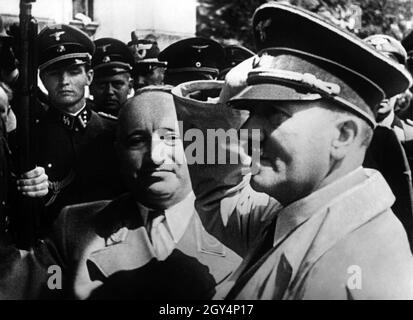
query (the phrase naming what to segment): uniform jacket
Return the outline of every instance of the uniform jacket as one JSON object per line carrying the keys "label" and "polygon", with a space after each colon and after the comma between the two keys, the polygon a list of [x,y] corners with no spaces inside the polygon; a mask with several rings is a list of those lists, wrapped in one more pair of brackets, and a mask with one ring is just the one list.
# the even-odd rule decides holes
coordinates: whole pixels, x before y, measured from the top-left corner
{"label": "uniform jacket", "polygon": [[[359,169],[349,175],[322,189],[278,211],[275,232],[271,229],[267,234],[267,248],[259,247],[259,255],[252,252],[230,280],[234,286],[230,289],[227,299],[413,299],[413,261],[406,234],[401,224],[390,209],[394,199],[390,189],[382,176],[377,171]],[[227,289],[231,287],[227,284],[221,287]]]}
{"label": "uniform jacket", "polygon": [[[21,252],[20,257],[14,253],[3,249],[2,268],[7,271],[0,282],[0,297],[17,299],[38,298],[51,298],[102,299],[134,298],[141,299],[209,299],[215,292],[215,285],[226,279],[241,261],[238,255],[225,247],[203,229],[197,214],[193,215],[184,234],[171,255],[164,262],[157,261],[136,204],[128,194],[112,202],[104,201],[66,207],[58,218],[52,237],[40,242],[38,246],[30,252]],[[49,290],[47,284],[50,276],[47,272],[48,268],[56,264],[62,268],[64,278],[62,290]]]}
{"label": "uniform jacket", "polygon": [[70,116],[63,113],[53,107],[49,107],[47,111],[40,113],[36,122],[35,132],[36,150],[36,165],[44,167],[49,178],[49,193],[45,200],[46,208],[42,224],[44,230],[48,230],[61,209],[65,206],[78,203],[82,203],[108,199],[113,199],[124,192],[120,178],[114,146],[116,121],[101,116],[90,109],[88,105],[76,116]]}

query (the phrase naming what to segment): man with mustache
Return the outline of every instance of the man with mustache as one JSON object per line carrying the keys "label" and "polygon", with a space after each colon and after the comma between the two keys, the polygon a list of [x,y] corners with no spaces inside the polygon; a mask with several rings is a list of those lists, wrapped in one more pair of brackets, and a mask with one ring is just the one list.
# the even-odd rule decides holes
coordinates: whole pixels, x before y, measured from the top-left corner
{"label": "man with mustache", "polygon": [[94,72],[94,77],[90,89],[93,99],[94,110],[101,113],[101,115],[107,115],[117,117],[120,107],[127,99],[133,88],[133,81],[131,77],[131,73],[133,62],[133,57],[128,48],[123,42],[112,38],[103,38],[95,41],[96,51],[92,59],[92,65]]}
{"label": "man with mustache", "polygon": [[[220,288],[227,299],[413,299],[413,260],[405,230],[390,208],[394,201],[394,196],[381,174],[374,170],[361,168],[376,123],[375,118],[376,107],[386,96],[391,97],[407,89],[412,83],[410,75],[391,60],[378,53],[355,36],[334,26],[312,13],[287,4],[269,3],[258,8],[253,17],[253,31],[259,55],[235,67],[227,76],[227,86],[245,87],[228,101],[230,107],[249,110],[250,116],[241,129],[260,130],[260,160],[251,176],[225,186],[229,180],[222,176],[217,179],[211,170],[211,176],[215,183],[215,189],[207,189],[209,184],[197,181],[197,167],[190,168],[192,181],[197,199],[197,208],[208,230],[245,258],[240,268]],[[256,196],[248,188],[265,193],[280,202],[284,208],[269,213],[266,206],[256,207]],[[255,247],[248,246],[253,238],[257,239]],[[249,140],[258,139],[251,134]],[[248,66],[250,72],[242,73]],[[265,223],[270,217],[272,224]]]}
{"label": "man with mustache", "polygon": [[[149,87],[139,90],[136,96],[127,101],[120,113],[117,134],[116,147],[120,162],[121,174],[130,192],[112,201],[102,201],[71,206],[64,209],[57,220],[53,233],[29,253],[9,248],[0,249],[0,265],[7,271],[0,276],[0,298],[45,298],[57,295],[65,298],[90,299],[210,299],[215,293],[215,286],[229,276],[241,261],[240,257],[222,244],[204,230],[194,206],[195,198],[193,194],[176,116],[173,98],[168,87]],[[55,265],[61,267],[63,276],[62,291],[48,289],[48,268]],[[15,279],[19,279],[17,287],[12,285]]]}

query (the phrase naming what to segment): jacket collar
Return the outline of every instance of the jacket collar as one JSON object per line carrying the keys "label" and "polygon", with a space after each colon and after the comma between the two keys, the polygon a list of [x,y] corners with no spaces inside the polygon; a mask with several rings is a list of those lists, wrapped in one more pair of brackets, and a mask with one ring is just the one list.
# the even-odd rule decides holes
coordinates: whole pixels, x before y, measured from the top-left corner
{"label": "jacket collar", "polygon": [[[165,214],[166,224],[169,231],[170,232],[175,243],[179,242],[185,232],[192,217],[194,213],[194,208],[195,196],[192,190],[183,200],[171,207],[165,210]],[[140,203],[137,203],[138,208],[144,222],[144,225],[147,225],[148,215],[151,210]]]}
{"label": "jacket collar", "polygon": [[[149,210],[135,201],[130,194],[125,194],[110,203],[97,214],[96,227],[97,235],[105,239],[105,247],[91,253],[89,259],[100,271],[103,275],[107,277],[118,271],[136,269],[146,264],[152,259],[156,257],[145,228],[144,217],[144,210]],[[192,191],[184,200],[167,210],[165,214],[170,231],[176,243],[181,239],[187,228],[194,213],[194,205],[195,197]]]}
{"label": "jacket collar", "polygon": [[[244,267],[249,264],[244,261],[237,276],[244,270],[245,272],[237,281],[229,296],[234,298],[241,292],[249,289],[245,286],[258,270],[269,273],[262,276],[269,281],[268,288],[266,282],[260,285],[260,294],[268,298],[300,298],[295,296],[308,271],[321,256],[347,235],[390,208],[395,199],[387,183],[379,172],[371,169],[358,169],[350,175],[327,188],[321,189],[308,197],[281,210],[276,223],[275,244],[263,257],[248,270]],[[265,264],[268,259],[278,254],[280,258],[277,266]],[[362,182],[358,182],[361,175],[365,177]],[[293,218],[286,218],[294,214],[298,216]],[[276,283],[274,288],[274,278]]]}
{"label": "jacket collar", "polygon": [[92,116],[92,112],[89,107],[85,104],[83,108],[76,113],[75,115],[63,112],[56,108],[52,106],[49,110],[51,117],[68,129],[76,132],[80,132],[86,129],[87,125],[90,120]]}
{"label": "jacket collar", "polygon": [[[348,234],[385,212],[391,207],[395,200],[390,188],[384,178],[378,171],[370,169],[364,169],[364,174],[368,177],[365,181],[357,184],[348,190],[340,194],[336,194],[329,203],[294,232],[288,240],[283,249],[283,253],[292,269],[291,278],[295,280],[290,284],[289,294],[297,292],[297,288],[302,282],[309,269],[315,264],[317,260]],[[297,247],[297,243],[303,244]],[[342,183],[346,183],[343,179]]]}
{"label": "jacket collar", "polygon": [[105,247],[91,253],[88,258],[106,278],[118,271],[131,270],[138,268],[146,264],[155,256],[147,234],[142,221],[138,212],[138,208],[131,195],[126,194],[113,201],[99,212],[95,221],[97,235],[105,240]]}
{"label": "jacket collar", "polygon": [[341,197],[340,195],[344,193],[367,178],[362,168],[360,167],[347,175],[302,199],[295,202],[280,210],[277,217],[277,223],[274,238],[274,246],[275,246],[288,236],[292,232],[316,213],[321,211],[326,207],[330,205],[332,201],[339,201]]}

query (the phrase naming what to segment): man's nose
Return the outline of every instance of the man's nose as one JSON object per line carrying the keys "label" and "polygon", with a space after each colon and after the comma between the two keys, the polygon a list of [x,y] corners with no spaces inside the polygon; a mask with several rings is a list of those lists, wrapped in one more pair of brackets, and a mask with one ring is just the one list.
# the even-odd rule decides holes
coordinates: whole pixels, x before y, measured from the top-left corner
{"label": "man's nose", "polygon": [[114,95],[115,93],[114,86],[113,88],[112,84],[108,83],[107,85],[106,83],[105,90],[106,94],[110,95]]}
{"label": "man's nose", "polygon": [[164,143],[163,142],[160,137],[157,136],[152,138],[151,149],[151,159],[154,164],[158,166],[162,165],[165,161],[166,152]]}
{"label": "man's nose", "polygon": [[69,84],[70,75],[66,72],[61,72],[60,77],[60,83],[64,85]]}

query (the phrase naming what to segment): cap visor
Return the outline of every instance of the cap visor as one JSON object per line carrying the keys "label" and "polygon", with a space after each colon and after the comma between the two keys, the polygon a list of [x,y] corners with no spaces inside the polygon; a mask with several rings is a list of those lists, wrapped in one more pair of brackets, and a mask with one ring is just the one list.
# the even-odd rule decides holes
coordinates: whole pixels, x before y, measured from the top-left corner
{"label": "cap visor", "polygon": [[305,91],[300,91],[296,88],[288,87],[284,85],[268,84],[258,84],[246,87],[245,89],[235,96],[229,100],[229,104],[233,107],[239,109],[249,109],[255,105],[259,102],[278,101],[287,101],[289,100],[294,101],[310,101],[319,99],[322,97],[319,94],[311,92]]}

